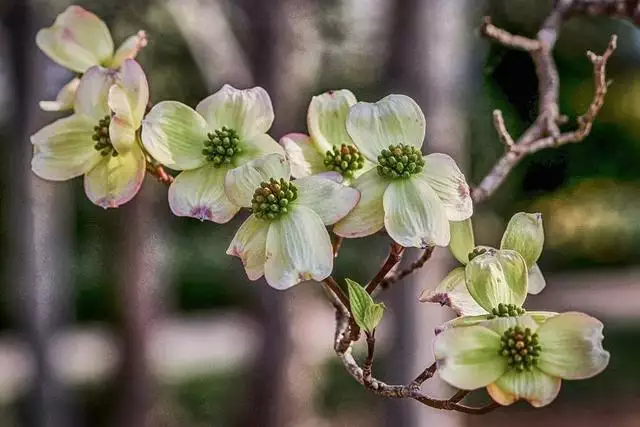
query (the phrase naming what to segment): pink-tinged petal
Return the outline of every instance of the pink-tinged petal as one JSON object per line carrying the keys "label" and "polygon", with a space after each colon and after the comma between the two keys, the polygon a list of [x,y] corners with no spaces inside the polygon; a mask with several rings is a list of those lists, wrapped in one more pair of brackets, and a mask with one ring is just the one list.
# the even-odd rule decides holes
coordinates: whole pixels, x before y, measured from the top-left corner
{"label": "pink-tinged petal", "polygon": [[89,69],[81,78],[77,89],[74,107],[76,113],[92,117],[97,124],[98,120],[102,119],[107,116],[111,116],[111,112],[108,104],[109,91],[115,80],[113,72],[107,69],[96,66]]}
{"label": "pink-tinged petal", "polygon": [[39,104],[40,108],[45,111],[65,111],[73,108],[77,89],[81,80],[76,77],[64,86],[58,93],[55,101],[40,101]]}
{"label": "pink-tinged petal", "polygon": [[309,208],[297,205],[277,221],[271,221],[267,238],[266,251],[265,277],[269,285],[277,289],[287,289],[303,281],[310,280],[321,281],[330,275],[333,268],[333,255],[331,241],[328,233],[319,216]]}
{"label": "pink-tinged petal", "polygon": [[94,143],[92,139],[94,120],[86,116],[72,115],[58,120],[43,128],[35,134],[31,136],[31,140],[34,145],[34,156],[32,162],[32,169],[35,174],[44,179],[59,181],[67,180],[82,175],[92,169],[101,158],[100,153],[93,148]]}
{"label": "pink-tinged petal", "polygon": [[342,90],[331,90],[319,95],[313,97],[310,103],[307,116],[307,120],[310,134],[313,142],[316,146],[318,151],[321,153],[331,150],[334,145],[339,145],[344,144],[351,145],[353,142],[346,129],[346,121],[350,107],[354,105],[357,101],[353,93],[348,90],[344,89]]}
{"label": "pink-tinged petal", "polygon": [[435,191],[444,205],[449,221],[463,221],[471,217],[473,210],[473,206],[471,197],[469,187],[464,176],[453,159],[449,155],[437,153],[424,156],[425,165],[422,174],[424,178]]}
{"label": "pink-tinged petal", "polygon": [[250,280],[256,280],[264,275],[264,268],[266,260],[266,245],[270,222],[263,220],[251,215],[241,226],[236,233],[226,253],[230,255],[239,257],[242,261],[247,275]]}
{"label": "pink-tinged petal", "polygon": [[465,281],[465,271],[464,267],[458,267],[450,272],[435,288],[424,290],[418,299],[422,302],[438,303],[443,306],[447,306],[453,309],[459,315],[465,316],[487,314],[487,311],[477,304],[467,289]]}
{"label": "pink-tinged petal", "polygon": [[286,135],[280,139],[280,144],[282,145],[291,164],[292,171],[292,175],[296,178],[313,175],[327,170],[324,164],[324,157],[313,144],[312,139],[307,135],[299,133],[292,133]]}
{"label": "pink-tinged petal", "polygon": [[361,196],[359,201],[355,208],[343,219],[337,223],[333,228],[333,232],[342,237],[352,238],[368,236],[377,232],[384,226],[384,219],[383,198],[389,182],[379,176],[377,170],[373,169],[358,177],[352,184],[352,187],[360,192]]}
{"label": "pink-tinged petal", "polygon": [[329,225],[335,223],[347,215],[356,205],[360,198],[360,194],[358,190],[348,187],[326,178],[317,176],[311,176],[298,179],[294,182],[299,191],[297,200],[294,203],[305,206],[313,210],[322,220],[325,225]]}
{"label": "pink-tinged petal", "polygon": [[278,180],[282,178],[289,180],[291,171],[290,166],[285,157],[279,154],[269,154],[267,156],[248,162],[241,166],[233,169],[228,172],[225,178],[224,188],[226,193],[229,198],[235,205],[243,207],[250,207],[255,190],[259,187],[262,182],[268,181],[272,178]]}
{"label": "pink-tinged petal", "polygon": [[59,64],[76,72],[83,73],[89,68],[96,65],[107,65],[113,54],[114,47],[112,39],[108,29],[103,21],[92,13],[79,6],[70,6],[56,18],[53,26],[40,30],[36,37],[36,44],[46,55]]}
{"label": "pink-tinged petal", "polygon": [[547,375],[538,369],[534,368],[530,371],[519,372],[515,370],[509,370],[495,382],[487,386],[487,390],[493,400],[502,405],[507,406],[521,399],[526,400],[534,407],[542,407],[547,405],[553,401],[559,393],[561,386],[561,379]]}
{"label": "pink-tinged petal", "polygon": [[219,223],[227,223],[239,211],[240,207],[233,204],[226,195],[224,191],[224,179],[229,169],[225,167],[216,168],[213,164],[208,164],[199,168],[181,172],[170,186],[168,195],[170,208],[175,215],[195,218],[202,221],[207,220]]}
{"label": "pink-tinged petal", "polygon": [[560,314],[547,320],[537,331],[541,349],[538,367],[547,374],[570,380],[587,379],[599,374],[607,367],[611,355],[602,347],[603,335],[603,324],[597,319],[582,313],[574,312]]}
{"label": "pink-tinged petal", "polygon": [[444,206],[432,188],[419,179],[411,178],[395,180],[390,183],[384,194],[383,204],[385,213],[384,220],[385,227],[390,237],[402,246],[423,248],[431,245],[448,246],[450,239],[449,223]]}
{"label": "pink-tinged petal", "polygon": [[93,203],[104,208],[116,208],[132,199],[138,192],[143,182],[146,170],[146,163],[144,154],[141,148],[136,144],[127,152],[116,156],[110,155],[105,156],[92,170],[85,175],[84,185],[86,194]]}
{"label": "pink-tinged petal", "polygon": [[207,139],[206,122],[196,111],[181,103],[174,101],[164,101],[155,105],[143,120],[141,137],[144,147],[154,159],[168,167],[177,170],[186,170],[198,168],[206,164],[207,160],[202,151],[205,147],[204,143]]}
{"label": "pink-tinged petal", "polygon": [[220,90],[201,101],[196,107],[196,111],[205,118],[208,124],[209,132],[226,126],[237,131],[241,140],[247,140],[257,135],[266,133],[272,125],[274,118],[274,114],[271,100],[267,92],[261,87],[240,90],[226,84]]}
{"label": "pink-tinged petal", "polygon": [[359,150],[368,160],[375,162],[382,151],[390,146],[401,143],[418,148],[422,147],[426,128],[424,115],[416,102],[408,96],[400,95],[390,95],[375,103],[358,102],[350,109],[346,124],[347,130]]}
{"label": "pink-tinged petal", "polygon": [[117,68],[127,59],[134,59],[142,48],[146,47],[148,43],[146,32],[140,29],[136,34],[129,37],[121,44],[115,53],[109,65],[112,68]]}
{"label": "pink-tinged petal", "polygon": [[134,59],[127,59],[123,63],[116,77],[115,84],[111,88],[109,94],[109,107],[117,117],[131,125],[135,129],[139,128],[149,100],[149,89],[147,79],[143,69]]}

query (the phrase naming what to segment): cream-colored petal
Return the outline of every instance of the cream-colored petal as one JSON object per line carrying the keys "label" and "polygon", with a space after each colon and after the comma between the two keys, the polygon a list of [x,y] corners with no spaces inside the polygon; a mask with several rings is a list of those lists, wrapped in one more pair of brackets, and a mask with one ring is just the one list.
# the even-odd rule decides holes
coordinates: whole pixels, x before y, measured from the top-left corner
{"label": "cream-colored petal", "polygon": [[58,120],[43,128],[30,137],[34,147],[34,156],[32,160],[32,171],[43,179],[59,181],[67,180],[82,175],[92,169],[101,159],[100,153],[93,148],[94,143],[92,139],[94,122],[92,118],[75,114]]}
{"label": "cream-colored petal", "polygon": [[313,210],[322,220],[325,225],[329,225],[335,223],[347,215],[356,205],[360,198],[360,194],[358,190],[348,187],[326,178],[318,176],[302,177],[294,181],[294,183],[298,189],[298,198],[293,202],[297,205],[303,205]]}
{"label": "cream-colored petal", "polygon": [[143,182],[146,170],[146,161],[141,148],[136,143],[128,152],[114,156],[110,155],[106,156],[90,171],[85,176],[84,185],[87,196],[93,203],[104,208],[115,208],[131,200],[138,192]]}
{"label": "cream-colored petal", "polygon": [[147,79],[144,71],[140,65],[133,59],[128,59],[123,62],[114,84],[109,91],[109,106],[113,113],[122,120],[129,124],[135,129],[139,128],[149,100],[149,89]]}
{"label": "cream-colored petal", "polygon": [[297,133],[292,133],[286,135],[279,140],[284,149],[291,165],[292,171],[292,176],[296,178],[313,175],[328,170],[324,164],[324,157],[313,144],[312,139],[308,135]]}
{"label": "cream-colored petal", "polygon": [[206,122],[196,111],[181,103],[174,101],[164,101],[155,105],[144,119],[142,125],[142,141],[145,148],[153,158],[164,165],[177,170],[183,170],[194,169],[204,165],[207,161],[202,152],[207,137]]}
{"label": "cream-colored petal", "polygon": [[333,232],[342,237],[352,238],[368,236],[377,232],[384,226],[384,219],[383,198],[389,182],[379,176],[377,170],[373,169],[358,177],[352,184],[352,187],[360,192],[361,197],[355,208],[343,219],[337,223],[333,228]]}
{"label": "cream-colored petal", "polygon": [[538,369],[534,368],[530,371],[519,372],[510,369],[495,382],[487,386],[487,390],[493,400],[502,405],[507,406],[521,399],[527,400],[533,407],[542,407],[547,405],[553,401],[559,393],[561,386],[561,379],[547,375]]}
{"label": "cream-colored petal", "polygon": [[535,295],[539,294],[546,286],[546,281],[538,265],[534,264],[529,270],[528,275],[528,293]]}
{"label": "cream-colored petal", "polygon": [[322,153],[332,149],[334,145],[348,144],[349,145],[353,143],[346,129],[346,121],[350,107],[354,105],[357,101],[353,93],[348,90],[344,89],[342,90],[332,90],[313,97],[309,105],[307,117],[308,126],[311,137],[318,150]]}
{"label": "cream-colored petal", "polygon": [[136,34],[129,37],[118,47],[109,65],[112,68],[117,68],[127,59],[134,59],[142,48],[146,47],[148,43],[145,31],[141,30],[136,33]]}
{"label": "cream-colored petal", "polygon": [[537,331],[541,349],[538,367],[547,374],[570,380],[585,379],[595,376],[604,370],[609,363],[610,355],[602,346],[603,334],[603,324],[597,319],[583,313],[573,312],[568,312],[549,318]]}
{"label": "cream-colored petal", "polygon": [[225,84],[220,90],[201,101],[196,107],[196,111],[205,118],[208,124],[209,132],[226,126],[237,131],[241,140],[251,139],[256,135],[266,133],[272,125],[274,118],[274,114],[271,100],[267,92],[262,87],[255,87],[248,89],[240,90]]}
{"label": "cream-colored petal", "polygon": [[439,326],[435,329],[435,333],[438,334],[445,330],[452,328],[475,326],[482,326],[492,330],[501,335],[508,329],[512,327],[519,326],[523,328],[528,328],[533,331],[537,330],[539,326],[543,321],[538,320],[541,318],[540,313],[535,317],[530,315],[528,311],[525,315],[513,317],[497,317],[488,314],[474,315],[465,315],[451,320]]}
{"label": "cream-colored petal", "polygon": [[291,171],[290,166],[285,157],[279,154],[269,154],[269,155],[253,160],[229,171],[226,176],[224,185],[226,194],[232,202],[238,206],[245,207],[250,207],[255,190],[259,187],[262,182],[268,181],[272,178],[278,180],[282,178],[289,180]]}
{"label": "cream-colored petal", "polygon": [[401,143],[418,148],[422,147],[425,134],[425,118],[420,108],[414,100],[407,96],[401,95],[390,95],[375,103],[358,102],[350,109],[346,125],[349,134],[357,147],[367,159],[376,162],[383,149],[387,149],[391,145],[396,145]]}
{"label": "cream-colored petal", "polygon": [[521,308],[527,294],[527,268],[523,258],[516,251],[498,250],[489,249],[486,253],[477,256],[465,266],[466,285],[469,291],[477,303],[489,312],[500,304],[513,304]]}
{"label": "cream-colored petal", "polygon": [[110,140],[113,146],[118,153],[124,153],[130,150],[136,143],[136,130],[128,123],[117,116],[113,116],[109,125],[109,134]]}
{"label": "cream-colored petal", "polygon": [[266,244],[270,221],[263,220],[251,215],[241,226],[236,233],[226,253],[230,255],[239,257],[242,261],[247,275],[250,280],[256,280],[264,275],[264,268],[266,260]]}
{"label": "cream-colored petal", "polygon": [[64,111],[73,109],[77,89],[79,85],[80,79],[76,76],[60,90],[57,95],[55,101],[40,101],[39,104],[40,108],[45,111]]}
{"label": "cream-colored petal", "polygon": [[477,304],[467,289],[465,281],[465,271],[464,267],[458,267],[453,270],[434,288],[424,290],[418,299],[422,302],[438,303],[443,306],[448,306],[454,310],[459,315],[463,316],[487,314],[487,311]]}
{"label": "cream-colored petal", "polygon": [[507,359],[500,355],[501,342],[500,337],[496,332],[481,326],[471,326],[467,327],[447,329],[435,337],[433,347],[438,373],[443,380],[455,387],[465,390],[474,390],[491,384],[506,372],[508,366]]}
{"label": "cream-colored petal", "polygon": [[425,165],[422,174],[427,181],[435,191],[443,203],[450,221],[462,221],[470,218],[473,212],[473,206],[471,197],[469,187],[464,176],[453,159],[449,155],[438,153],[424,156]]}
{"label": "cream-colored petal", "polygon": [[241,208],[231,202],[224,192],[224,180],[229,169],[225,167],[216,167],[212,164],[207,164],[199,168],[181,172],[170,186],[168,196],[170,208],[175,215],[195,218],[202,221],[207,220],[222,224],[231,220]]}
{"label": "cream-colored petal", "polygon": [[287,289],[302,281],[309,280],[321,281],[330,275],[333,268],[333,255],[331,241],[328,233],[319,216],[308,207],[297,205],[289,213],[278,220],[271,222],[267,238],[266,251],[265,277],[269,285],[277,289]]}
{"label": "cream-colored petal", "polygon": [[257,134],[246,140],[240,142],[239,146],[243,151],[235,156],[232,161],[233,166],[239,166],[249,161],[253,160],[272,154],[277,154],[282,156],[286,155],[283,147],[279,144],[269,135],[264,133],[262,134]]}
{"label": "cream-colored petal", "polygon": [[431,245],[448,246],[450,238],[449,222],[444,208],[439,198],[431,187],[419,179],[412,178],[408,179],[400,179],[392,181],[384,194],[385,227],[391,238],[401,245],[407,247],[418,247],[423,248]]}
{"label": "cream-colored petal", "polygon": [[450,221],[450,239],[449,248],[451,252],[458,261],[464,265],[466,265],[469,261],[469,253],[472,252],[475,246],[475,241],[472,223],[470,218],[463,221]]}
{"label": "cream-colored petal", "polygon": [[112,71],[101,67],[96,66],[91,68],[84,74],[80,80],[76,94],[74,109],[76,113],[93,117],[96,125],[99,120],[111,115],[108,103],[109,90],[114,83],[115,79]]}
{"label": "cream-colored petal", "polygon": [[526,261],[529,268],[532,268],[540,256],[543,248],[544,240],[544,234],[542,222],[542,215],[539,213],[530,213],[518,212],[510,220],[503,235],[500,248],[514,250],[520,253]]}
{"label": "cream-colored petal", "polygon": [[96,65],[107,65],[113,53],[114,45],[108,29],[103,21],[92,13],[79,6],[72,5],[68,7],[64,12],[58,15],[54,23],[51,27],[40,30],[36,36],[36,44],[46,55],[59,64],[76,72],[83,73],[89,68]]}

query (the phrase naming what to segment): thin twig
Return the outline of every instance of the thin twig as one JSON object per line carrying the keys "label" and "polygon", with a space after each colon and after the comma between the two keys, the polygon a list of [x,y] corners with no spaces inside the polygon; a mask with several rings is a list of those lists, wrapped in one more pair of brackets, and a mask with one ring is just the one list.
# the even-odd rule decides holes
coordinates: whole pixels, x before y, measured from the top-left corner
{"label": "thin twig", "polygon": [[434,363],[428,367],[415,378],[412,382],[409,387],[416,389],[419,389],[424,382],[433,377],[437,369],[437,365],[434,361]]}
{"label": "thin twig", "polygon": [[367,352],[367,356],[363,364],[363,381],[366,386],[370,386],[372,377],[372,368],[375,349],[375,329],[372,333],[366,332]]}
{"label": "thin twig", "polygon": [[162,165],[157,163],[152,162],[147,159],[146,167],[147,173],[155,177],[159,182],[168,186],[172,184],[174,180],[174,177],[168,173],[166,171]]}
{"label": "thin twig", "polygon": [[327,285],[344,306],[348,310],[350,310],[350,304],[349,300],[347,296],[339,285],[332,276],[330,276],[323,280],[323,283]]}
{"label": "thin twig", "polygon": [[429,246],[425,248],[420,258],[412,263],[409,267],[389,276],[382,280],[380,286],[385,289],[394,283],[401,280],[424,266],[425,264],[431,257],[436,246]]}
{"label": "thin twig", "polygon": [[507,150],[511,150],[514,145],[514,141],[506,128],[506,127],[502,113],[500,110],[493,110],[493,119],[494,127],[501,141],[505,146]]}
{"label": "thin twig", "polygon": [[337,258],[343,242],[344,238],[340,236],[338,236],[334,234],[332,238],[332,246],[333,254],[334,258]]}
{"label": "thin twig", "polygon": [[386,276],[400,261],[404,252],[404,247],[394,242],[390,247],[389,254],[385,262],[380,269],[366,287],[366,290],[370,295],[384,279]]}

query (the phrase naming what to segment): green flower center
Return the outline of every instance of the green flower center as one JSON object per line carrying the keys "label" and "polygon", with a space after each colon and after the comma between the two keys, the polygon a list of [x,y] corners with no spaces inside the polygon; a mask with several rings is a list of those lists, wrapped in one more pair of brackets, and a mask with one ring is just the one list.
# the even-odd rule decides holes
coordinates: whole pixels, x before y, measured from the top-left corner
{"label": "green flower center", "polygon": [[510,367],[518,372],[530,371],[532,367],[537,365],[541,350],[538,340],[538,335],[531,332],[530,328],[522,329],[519,325],[506,330],[501,338],[501,348],[498,353],[508,359],[508,363]]}
{"label": "green flower center", "polygon": [[340,173],[345,177],[351,178],[356,170],[363,168],[365,159],[355,146],[343,144],[339,147],[335,144],[332,150],[327,150],[324,160],[324,165],[328,167],[329,169]]}
{"label": "green flower center", "polygon": [[252,211],[257,218],[269,220],[273,220],[278,218],[288,212],[288,205],[292,202],[297,199],[297,189],[294,184],[283,179],[277,180],[272,178],[267,182],[262,182],[260,186],[255,191],[251,203],[251,207]]}
{"label": "green flower center", "polygon": [[99,120],[98,124],[93,128],[94,132],[92,136],[92,140],[95,141],[94,148],[97,151],[103,156],[107,156],[111,154],[114,157],[118,156],[118,152],[114,148],[110,139],[109,132],[109,127],[111,120],[111,116],[107,114],[103,119]]}
{"label": "green flower center", "polygon": [[217,167],[227,164],[230,164],[235,156],[243,151],[239,144],[239,137],[237,132],[233,129],[223,126],[223,127],[207,134],[208,139],[203,142],[205,147],[202,151],[204,156]]}
{"label": "green flower center", "polygon": [[382,177],[395,179],[400,178],[407,178],[415,174],[419,174],[423,170],[425,163],[422,157],[421,151],[415,147],[403,144],[391,145],[378,156],[378,164],[377,168],[378,172]]}
{"label": "green flower center", "polygon": [[492,317],[516,317],[525,314],[526,310],[514,304],[506,304],[500,303],[497,308],[493,308],[491,313]]}

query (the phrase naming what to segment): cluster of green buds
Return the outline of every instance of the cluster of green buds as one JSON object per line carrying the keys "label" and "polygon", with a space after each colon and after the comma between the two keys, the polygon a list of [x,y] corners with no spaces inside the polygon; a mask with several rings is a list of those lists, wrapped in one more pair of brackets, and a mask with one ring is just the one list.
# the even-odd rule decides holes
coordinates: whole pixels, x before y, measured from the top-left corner
{"label": "cluster of green buds", "polygon": [[93,128],[94,132],[92,138],[95,142],[94,147],[96,151],[99,151],[102,156],[108,156],[110,153],[114,158],[119,154],[113,147],[109,134],[109,128],[111,120],[111,115],[107,115],[102,119],[100,119],[97,125]]}
{"label": "cluster of green buds", "polygon": [[540,354],[541,348],[538,342],[538,334],[532,333],[529,328],[523,329],[518,326],[507,329],[501,338],[501,348],[498,353],[507,358],[509,366],[519,372],[530,371],[532,367],[537,365]]}
{"label": "cluster of green buds", "polygon": [[378,157],[378,164],[377,168],[378,172],[382,177],[391,178],[408,178],[412,175],[421,173],[425,164],[420,149],[410,145],[400,144],[396,145],[390,145],[388,149],[383,150]]}
{"label": "cluster of green buds", "polygon": [[226,164],[230,164],[234,156],[242,152],[242,148],[238,146],[239,142],[239,137],[236,131],[225,126],[216,130],[212,133],[207,134],[208,139],[204,142],[205,148],[201,151],[209,161],[213,162],[215,166],[220,166]]}
{"label": "cluster of green buds", "polygon": [[340,173],[345,177],[352,178],[355,171],[363,168],[365,159],[356,147],[352,145],[343,144],[340,146],[334,145],[332,150],[328,150],[325,155],[324,164],[327,168]]}
{"label": "cluster of green buds", "polygon": [[262,182],[260,186],[255,191],[251,203],[251,207],[252,211],[257,218],[264,219],[273,220],[288,212],[288,205],[296,199],[298,194],[296,186],[282,178],[278,181],[272,177],[269,182]]}
{"label": "cluster of green buds", "polygon": [[520,316],[526,313],[525,309],[514,304],[506,304],[500,303],[497,307],[492,309],[491,313],[491,317],[515,317]]}

